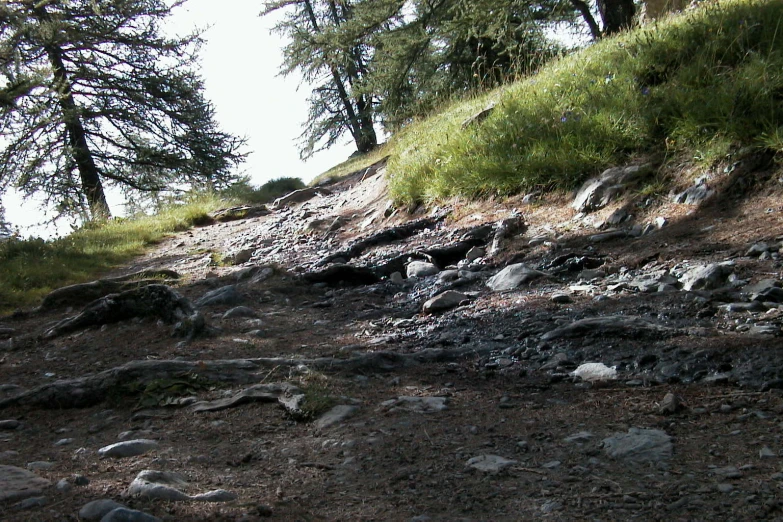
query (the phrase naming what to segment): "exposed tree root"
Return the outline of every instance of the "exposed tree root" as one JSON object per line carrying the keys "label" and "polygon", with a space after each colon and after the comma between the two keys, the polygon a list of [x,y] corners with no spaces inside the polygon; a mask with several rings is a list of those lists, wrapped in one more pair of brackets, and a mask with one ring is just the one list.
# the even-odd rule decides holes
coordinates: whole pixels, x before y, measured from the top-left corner
{"label": "exposed tree root", "polygon": [[160,269],[162,270],[146,270],[119,277],[103,279],[87,283],[72,285],[56,289],[45,296],[41,304],[35,311],[42,312],[61,307],[83,305],[110,294],[119,293],[153,284],[160,284],[162,279],[175,280],[180,278],[179,274],[171,270]]}
{"label": "exposed tree root", "polygon": [[177,334],[191,338],[203,331],[205,327],[204,319],[186,298],[164,285],[153,284],[117,294],[110,294],[94,301],[86,306],[82,312],[74,316],[64,319],[45,332],[44,338],[52,338],[91,326],[113,323],[137,317],[158,317],[170,324],[177,324],[175,329]]}
{"label": "exposed tree root", "polygon": [[268,374],[263,370],[275,367],[309,369],[324,372],[386,372],[399,370],[421,364],[450,362],[488,353],[492,349],[460,348],[451,350],[439,349],[428,349],[413,353],[401,354],[390,352],[379,352],[367,353],[348,359],[320,358],[314,359],[269,358],[234,360],[197,361],[193,362],[168,360],[162,361],[133,361],[112,369],[79,378],[48,383],[13,397],[0,401],[0,409],[16,406],[44,408],[76,408],[92,406],[105,400],[111,391],[130,383],[146,384],[153,381],[177,378],[185,374],[195,374],[211,382],[231,384],[248,384],[261,382]]}

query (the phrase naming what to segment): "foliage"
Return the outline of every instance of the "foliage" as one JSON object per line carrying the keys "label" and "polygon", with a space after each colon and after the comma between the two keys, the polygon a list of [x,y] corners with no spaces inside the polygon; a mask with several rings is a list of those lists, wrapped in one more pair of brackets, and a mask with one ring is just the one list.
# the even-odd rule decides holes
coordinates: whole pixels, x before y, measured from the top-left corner
{"label": "foliage", "polygon": [[159,242],[165,235],[186,229],[206,219],[209,212],[226,206],[226,202],[210,195],[204,195],[187,203],[170,207],[153,216],[140,216],[128,219],[115,219],[90,225],[78,230],[66,237],[49,241],[38,238],[22,239],[14,238],[0,243],[0,313],[8,312],[16,308],[32,305],[53,289],[68,285],[94,280],[97,275],[123,263],[142,252],[146,246]]}
{"label": "foliage", "polygon": [[221,195],[226,198],[248,204],[265,204],[271,202],[280,197],[296,190],[302,189],[306,186],[300,178],[286,177],[281,177],[266,182],[258,188],[251,185],[249,178],[243,178],[238,181],[227,188],[221,191]]}
{"label": "foliage", "polygon": [[231,168],[243,160],[242,140],[220,131],[214,120],[214,107],[203,98],[203,82],[194,71],[200,39],[197,33],[173,39],[162,36],[160,28],[173,9],[185,0],[74,0],[69,2],[12,0],[0,4],[0,126],[3,138],[0,147],[0,191],[13,185],[27,194],[41,193],[63,213],[78,213],[88,207],[95,217],[108,217],[109,211],[104,194],[104,183],[139,191],[159,191],[174,184],[186,183],[198,187],[220,188],[232,180]]}
{"label": "foliage", "polygon": [[[389,164],[391,192],[397,201],[405,204],[455,196],[503,195],[537,187],[569,188],[607,167],[651,151],[685,154],[707,163],[723,157],[737,147],[750,145],[762,147],[777,143],[783,121],[783,40],[782,36],[783,4],[758,0],[735,0],[698,7],[674,18],[604,40],[583,51],[554,62],[530,78],[461,103],[455,103],[436,116],[411,126],[398,134]],[[463,122],[491,102],[497,102],[494,111],[482,122],[462,127]]]}

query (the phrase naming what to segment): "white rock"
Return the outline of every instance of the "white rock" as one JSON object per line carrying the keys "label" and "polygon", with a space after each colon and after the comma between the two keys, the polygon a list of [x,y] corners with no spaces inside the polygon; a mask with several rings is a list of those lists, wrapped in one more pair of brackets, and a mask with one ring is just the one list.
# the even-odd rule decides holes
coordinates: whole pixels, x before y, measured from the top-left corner
{"label": "white rock", "polygon": [[467,460],[466,466],[486,473],[495,474],[517,463],[517,461],[505,458],[495,455],[481,455]]}

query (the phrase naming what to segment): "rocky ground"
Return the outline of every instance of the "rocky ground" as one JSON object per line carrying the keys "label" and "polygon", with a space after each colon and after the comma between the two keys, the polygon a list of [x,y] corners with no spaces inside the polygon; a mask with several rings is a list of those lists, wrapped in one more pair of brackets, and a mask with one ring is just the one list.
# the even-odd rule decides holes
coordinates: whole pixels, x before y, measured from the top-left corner
{"label": "rocky ground", "polygon": [[134,277],[121,294],[90,303],[97,296],[78,288],[40,308],[0,319],[0,517],[4,520],[445,520],[782,520],[783,424],[782,262],[783,176],[770,158],[751,158],[707,171],[695,180],[681,173],[679,190],[660,195],[651,194],[649,167],[615,169],[587,184],[576,196],[533,195],[401,212],[388,205],[382,165],[280,202],[268,213],[182,232],[112,277],[165,268],[180,275],[177,281]]}

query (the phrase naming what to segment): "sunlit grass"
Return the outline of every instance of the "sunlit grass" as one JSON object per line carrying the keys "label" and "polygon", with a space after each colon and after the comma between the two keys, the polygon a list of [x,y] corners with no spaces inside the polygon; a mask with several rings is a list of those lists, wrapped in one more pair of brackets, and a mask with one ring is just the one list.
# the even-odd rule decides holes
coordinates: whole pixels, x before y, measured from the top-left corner
{"label": "sunlit grass", "polygon": [[[783,120],[783,3],[758,0],[732,0],[720,3],[709,3],[683,14],[598,43],[582,51],[551,63],[536,75],[505,88],[447,107],[440,114],[411,126],[397,136],[389,155],[390,188],[399,204],[411,204],[462,196],[471,197],[508,194],[536,188],[570,188],[603,169],[651,153],[675,154],[705,165],[720,159],[737,147],[779,148]],[[497,107],[485,121],[462,128],[462,122],[492,101]]]}
{"label": "sunlit grass", "polygon": [[103,273],[144,252],[145,248],[162,240],[165,236],[209,221],[208,213],[228,204],[226,200],[207,194],[191,199],[188,203],[171,206],[153,216],[142,216],[126,219],[118,219],[82,228],[63,238],[47,241],[40,239],[13,239],[0,243],[0,314],[37,304],[43,296],[52,290],[63,286],[93,280]]}

